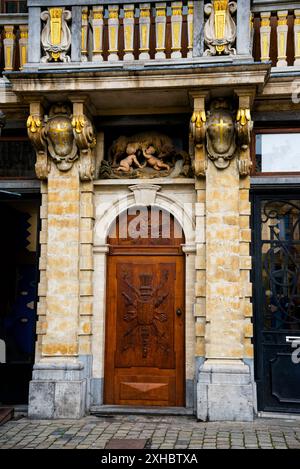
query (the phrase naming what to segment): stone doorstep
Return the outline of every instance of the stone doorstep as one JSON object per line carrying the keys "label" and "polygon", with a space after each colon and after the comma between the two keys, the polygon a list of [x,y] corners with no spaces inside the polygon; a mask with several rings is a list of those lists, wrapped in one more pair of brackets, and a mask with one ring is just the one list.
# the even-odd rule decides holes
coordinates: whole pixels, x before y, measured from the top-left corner
{"label": "stone doorstep", "polygon": [[194,416],[195,414],[193,408],[175,407],[139,407],[111,405],[104,405],[102,406],[92,406],[90,409],[90,414],[98,416],[115,415],[129,415],[127,414],[136,415],[148,415],[171,416]]}

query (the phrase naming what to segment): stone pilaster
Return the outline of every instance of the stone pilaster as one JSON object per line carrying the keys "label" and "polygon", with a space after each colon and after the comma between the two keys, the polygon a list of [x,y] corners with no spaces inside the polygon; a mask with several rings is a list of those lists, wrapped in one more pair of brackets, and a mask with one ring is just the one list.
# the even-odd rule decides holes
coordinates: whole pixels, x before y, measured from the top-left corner
{"label": "stone pilaster", "polygon": [[253,386],[250,369],[243,359],[251,356],[251,305],[250,301],[251,291],[249,272],[251,265],[249,254],[250,233],[249,220],[250,209],[249,198],[249,172],[251,165],[249,161],[249,139],[251,128],[250,103],[242,93],[239,97],[239,110],[234,111],[221,100],[211,106],[210,112],[200,118],[200,109],[195,111],[191,121],[196,128],[198,123],[198,139],[195,139],[195,169],[197,160],[201,162],[201,171],[195,171],[199,178],[196,182],[197,193],[196,216],[197,248],[196,267],[197,273],[195,313],[197,317],[196,326],[196,339],[198,350],[205,358],[199,368],[197,391],[197,417],[202,420],[251,420],[253,416]]}
{"label": "stone pilaster", "polygon": [[68,106],[54,105],[51,109],[48,118],[44,118],[43,113],[38,114],[37,103],[31,105],[31,115],[28,120],[28,132],[37,152],[38,158],[36,169],[38,175],[43,181],[41,252],[41,280],[39,288],[39,327],[38,352],[30,385],[29,414],[30,418],[80,418],[85,414],[91,360],[87,358],[90,354],[91,319],[93,290],[92,286],[93,200],[92,176],[93,156],[92,152],[93,140],[93,128],[83,112],[83,102],[74,102],[72,111]]}

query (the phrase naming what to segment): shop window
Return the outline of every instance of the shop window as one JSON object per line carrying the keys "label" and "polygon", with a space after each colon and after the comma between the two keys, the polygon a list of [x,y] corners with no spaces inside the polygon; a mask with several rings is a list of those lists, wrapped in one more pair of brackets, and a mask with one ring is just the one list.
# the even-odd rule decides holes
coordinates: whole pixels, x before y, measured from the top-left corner
{"label": "shop window", "polygon": [[260,131],[255,134],[254,164],[253,171],[254,175],[262,174],[285,173],[289,174],[300,173],[300,128],[299,131],[290,131],[284,130],[280,131]]}

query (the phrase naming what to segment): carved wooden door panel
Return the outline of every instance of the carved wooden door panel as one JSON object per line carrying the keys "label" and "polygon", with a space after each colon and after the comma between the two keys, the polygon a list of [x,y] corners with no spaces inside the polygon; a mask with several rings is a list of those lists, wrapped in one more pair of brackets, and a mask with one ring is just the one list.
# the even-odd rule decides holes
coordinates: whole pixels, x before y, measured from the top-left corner
{"label": "carved wooden door panel", "polygon": [[107,304],[105,385],[105,404],[129,405],[184,406],[184,281],[184,255],[147,255],[121,255],[109,256],[108,269]]}

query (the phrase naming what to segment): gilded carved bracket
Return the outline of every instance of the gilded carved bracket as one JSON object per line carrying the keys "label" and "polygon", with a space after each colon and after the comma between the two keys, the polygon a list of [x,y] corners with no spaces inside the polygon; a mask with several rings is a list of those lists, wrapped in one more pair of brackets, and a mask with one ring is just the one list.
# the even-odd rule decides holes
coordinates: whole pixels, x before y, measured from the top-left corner
{"label": "gilded carved bracket", "polygon": [[49,173],[51,168],[51,161],[55,163],[58,169],[62,172],[68,172],[73,166],[75,161],[79,159],[79,169],[80,179],[84,181],[92,180],[94,175],[93,148],[95,145],[95,140],[93,127],[90,121],[84,114],[76,115],[72,115],[70,107],[63,104],[57,104],[52,106],[48,116],[42,116],[42,113],[31,114],[28,118],[27,123],[28,134],[37,154],[36,171],[38,179],[47,179]]}
{"label": "gilded carved bracket", "polygon": [[192,116],[190,124],[190,137],[194,145],[195,152],[194,163],[194,169],[196,177],[205,177],[208,159],[212,161],[216,168],[223,170],[229,166],[232,159],[237,158],[238,169],[241,176],[246,176],[250,174],[252,165],[249,147],[253,125],[251,118],[250,108],[246,107],[240,107],[237,111],[232,108],[229,101],[224,99],[215,99],[210,103],[209,110],[205,112],[205,99],[195,100],[195,110]]}

